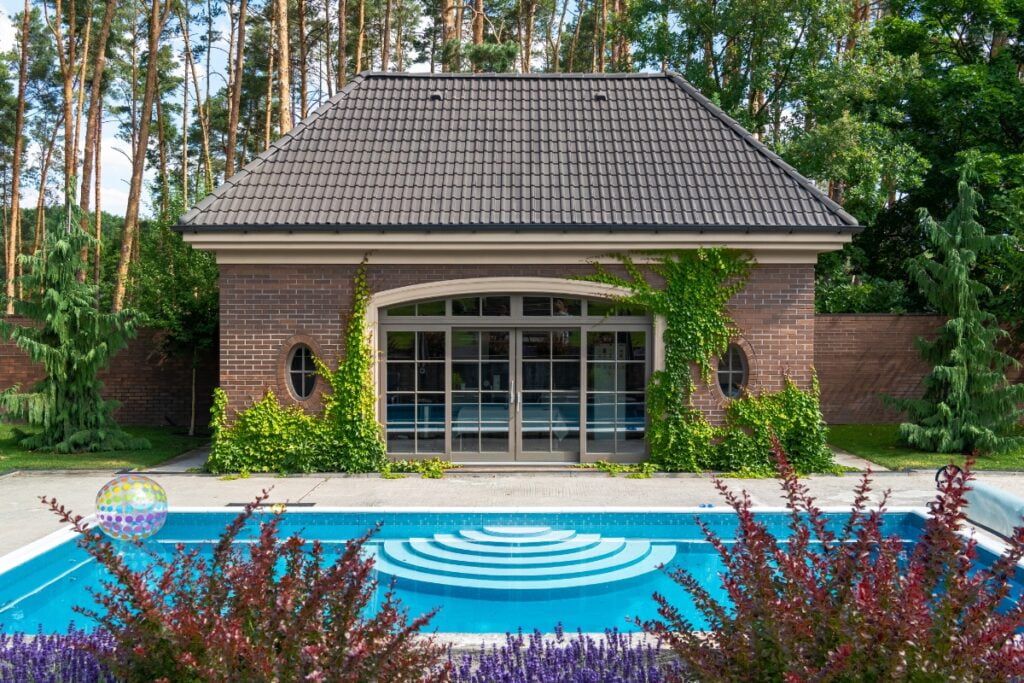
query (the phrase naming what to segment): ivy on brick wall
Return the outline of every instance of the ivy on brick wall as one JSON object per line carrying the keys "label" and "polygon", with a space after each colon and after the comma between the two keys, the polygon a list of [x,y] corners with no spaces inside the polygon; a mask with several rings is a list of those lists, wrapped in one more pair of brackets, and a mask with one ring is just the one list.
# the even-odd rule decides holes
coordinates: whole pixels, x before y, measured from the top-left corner
{"label": "ivy on brick wall", "polygon": [[664,320],[664,368],[651,374],[647,391],[648,424],[647,437],[651,462],[661,469],[671,471],[698,471],[711,469],[765,475],[774,471],[769,436],[776,433],[791,456],[793,466],[800,472],[833,470],[831,454],[825,442],[825,427],[820,410],[816,380],[812,392],[804,392],[789,380],[783,391],[748,394],[730,403],[723,427],[711,425],[692,401],[696,389],[693,367],[704,384],[710,383],[714,372],[712,360],[722,354],[739,332],[727,309],[728,301],[745,287],[752,263],[746,254],[729,249],[715,248],[643,254],[646,262],[639,264],[628,254],[615,255],[625,272],[625,277],[612,273],[600,263],[594,263],[596,273],[579,279],[616,286],[630,292],[618,298],[624,305],[637,306]]}
{"label": "ivy on brick wall", "polygon": [[368,339],[365,318],[370,295],[366,275],[366,262],[364,258],[355,276],[353,298],[345,335],[345,352],[336,371],[332,371],[319,358],[315,359],[319,373],[331,388],[323,400],[324,410],[313,417],[297,407],[283,407],[271,390],[262,399],[237,415],[230,425],[227,421],[227,395],[219,388],[215,393],[211,424],[213,443],[207,466],[211,472],[283,472],[306,471],[370,472],[386,469],[388,463],[380,426],[375,415],[375,397],[372,378],[373,351]]}
{"label": "ivy on brick wall", "polygon": [[367,262],[364,257],[355,276],[352,305],[345,336],[345,353],[336,371],[331,371],[319,358],[315,359],[318,371],[330,386],[331,392],[324,396],[323,429],[322,435],[326,442],[318,451],[324,459],[312,465],[319,471],[377,472],[388,464],[380,423],[376,419],[375,405],[377,400],[372,374],[373,354],[366,328],[366,314],[370,296],[366,270]]}

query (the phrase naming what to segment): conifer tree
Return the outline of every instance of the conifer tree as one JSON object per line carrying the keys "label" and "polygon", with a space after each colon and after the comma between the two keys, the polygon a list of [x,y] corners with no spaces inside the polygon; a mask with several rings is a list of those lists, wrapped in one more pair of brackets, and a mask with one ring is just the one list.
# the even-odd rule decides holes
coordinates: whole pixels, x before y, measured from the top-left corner
{"label": "conifer tree", "polygon": [[977,221],[979,196],[969,184],[974,174],[969,165],[962,172],[958,187],[958,204],[943,222],[937,223],[923,208],[920,215],[921,226],[930,243],[930,250],[910,263],[910,273],[935,310],[949,318],[933,340],[918,339],[918,346],[922,356],[934,369],[924,378],[925,391],[922,399],[892,400],[897,407],[906,410],[910,421],[899,426],[899,439],[906,445],[930,451],[947,453],[1000,452],[1020,445],[1024,439],[1012,435],[1012,431],[1024,412],[1018,407],[1024,399],[1024,385],[1013,385],[1006,379],[1006,370],[1019,364],[996,346],[1008,334],[999,327],[996,316],[981,309],[980,300],[990,294],[988,288],[972,276],[979,256],[999,250],[1004,243],[1000,236],[987,235],[983,226]]}
{"label": "conifer tree", "polygon": [[138,320],[133,312],[106,313],[99,310],[95,284],[77,276],[88,267],[82,257],[85,249],[93,247],[93,239],[79,228],[76,220],[69,231],[49,231],[44,249],[20,257],[25,273],[20,277],[24,299],[14,302],[15,315],[28,319],[24,324],[0,320],[0,333],[44,368],[45,378],[24,394],[17,384],[0,393],[0,404],[12,419],[24,421],[39,431],[31,434],[19,432],[21,447],[50,450],[60,453],[147,448],[146,440],[134,438],[119,429],[112,416],[116,402],[103,400],[97,374],[135,333]]}

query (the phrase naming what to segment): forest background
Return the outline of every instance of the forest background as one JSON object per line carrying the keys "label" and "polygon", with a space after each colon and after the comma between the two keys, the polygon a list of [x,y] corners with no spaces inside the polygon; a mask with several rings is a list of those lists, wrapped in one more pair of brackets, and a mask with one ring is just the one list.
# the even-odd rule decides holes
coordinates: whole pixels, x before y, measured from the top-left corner
{"label": "forest background", "polygon": [[3,244],[4,304],[27,295],[18,288],[19,256],[46,248],[46,233],[76,225],[95,236],[87,275],[100,285],[99,306],[116,311],[128,306],[144,312],[150,323],[176,330],[183,345],[216,335],[216,266],[210,255],[190,250],[171,228],[181,214],[363,71],[590,72],[677,71],[867,226],[846,248],[818,260],[816,301],[819,312],[921,312],[929,305],[906,276],[906,262],[927,248],[918,212],[944,217],[955,202],[958,169],[972,161],[983,201],[981,221],[989,232],[1006,236],[1001,249],[985,257],[978,274],[991,291],[982,305],[1016,331],[1024,314],[1024,0],[418,0],[3,0],[6,22],[0,24],[0,210]]}

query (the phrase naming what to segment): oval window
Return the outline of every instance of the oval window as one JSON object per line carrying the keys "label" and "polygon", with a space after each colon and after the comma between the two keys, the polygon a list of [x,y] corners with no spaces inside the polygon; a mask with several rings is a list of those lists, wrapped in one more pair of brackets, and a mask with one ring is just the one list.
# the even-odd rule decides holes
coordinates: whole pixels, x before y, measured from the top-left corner
{"label": "oval window", "polygon": [[717,375],[720,388],[724,396],[731,398],[737,398],[742,394],[748,383],[748,362],[746,356],[741,348],[734,344],[730,344],[719,360]]}
{"label": "oval window", "polygon": [[288,367],[290,388],[295,396],[301,400],[307,399],[312,395],[316,382],[316,368],[314,363],[312,350],[304,344],[299,344],[292,349],[289,355]]}

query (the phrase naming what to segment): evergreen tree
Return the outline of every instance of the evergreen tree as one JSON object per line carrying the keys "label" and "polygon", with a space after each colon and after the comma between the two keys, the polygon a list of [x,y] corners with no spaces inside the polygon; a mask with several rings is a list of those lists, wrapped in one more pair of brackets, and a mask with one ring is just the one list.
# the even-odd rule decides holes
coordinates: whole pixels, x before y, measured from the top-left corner
{"label": "evergreen tree", "polygon": [[925,450],[945,453],[998,452],[1020,445],[1024,439],[1010,434],[1024,412],[1018,406],[1024,399],[1024,385],[1013,385],[1006,378],[1006,369],[1018,365],[1014,359],[997,348],[997,343],[1008,334],[999,327],[995,315],[981,309],[980,300],[990,294],[988,288],[972,276],[978,257],[995,252],[1005,244],[1001,237],[988,235],[977,219],[979,194],[968,184],[974,175],[970,165],[962,171],[958,189],[959,202],[943,223],[937,223],[923,208],[920,214],[921,226],[931,245],[930,251],[910,262],[910,273],[927,299],[938,312],[949,317],[934,341],[918,339],[921,356],[934,367],[925,379],[925,393],[921,399],[893,400],[893,404],[907,411],[910,422],[899,425],[899,437],[904,444]]}
{"label": "evergreen tree", "polygon": [[20,278],[25,297],[15,302],[15,315],[28,319],[24,324],[0,320],[0,332],[44,368],[46,376],[26,394],[16,385],[0,393],[0,404],[12,419],[24,421],[39,430],[34,434],[19,433],[21,447],[66,453],[80,451],[123,450],[148,447],[146,440],[133,438],[119,429],[111,414],[117,403],[103,399],[97,374],[135,333],[138,320],[133,312],[125,311],[112,314],[98,310],[96,285],[78,277],[87,269],[81,254],[92,247],[93,238],[76,228],[66,232],[58,230],[48,232],[45,248],[21,258],[25,274]]}

